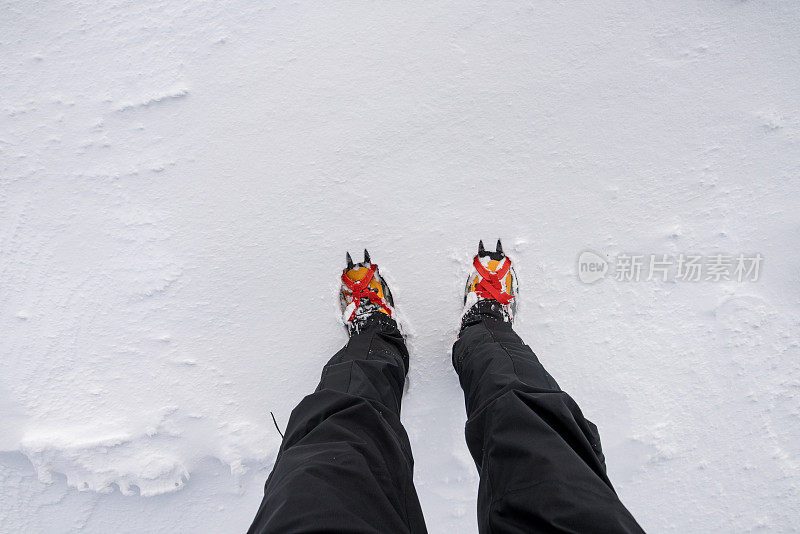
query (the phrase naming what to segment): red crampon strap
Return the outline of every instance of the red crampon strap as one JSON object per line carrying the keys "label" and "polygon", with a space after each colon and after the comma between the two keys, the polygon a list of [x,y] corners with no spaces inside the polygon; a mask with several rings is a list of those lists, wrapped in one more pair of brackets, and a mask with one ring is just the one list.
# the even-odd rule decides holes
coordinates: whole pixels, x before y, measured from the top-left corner
{"label": "red crampon strap", "polygon": [[475,288],[476,294],[484,298],[490,298],[495,300],[504,305],[508,305],[515,296],[503,293],[501,279],[506,276],[511,266],[511,262],[507,257],[503,258],[503,265],[494,273],[485,268],[481,263],[478,256],[475,256],[473,263],[474,267],[482,278]]}
{"label": "red crampon strap", "polygon": [[352,294],[353,302],[355,302],[355,307],[348,320],[351,321],[355,318],[360,302],[360,298],[366,298],[371,302],[385,309],[389,316],[393,313],[387,303],[379,296],[377,292],[369,288],[369,284],[373,278],[377,268],[377,264],[371,264],[366,274],[362,280],[358,281],[354,281],[347,276],[348,269],[344,269],[342,275],[342,282],[351,290]]}

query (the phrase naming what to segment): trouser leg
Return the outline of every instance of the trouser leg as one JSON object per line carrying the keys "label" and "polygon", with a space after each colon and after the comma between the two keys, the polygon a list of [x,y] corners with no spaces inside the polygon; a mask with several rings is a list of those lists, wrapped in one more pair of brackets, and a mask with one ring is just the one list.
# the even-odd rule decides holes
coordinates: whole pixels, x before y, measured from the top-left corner
{"label": "trouser leg", "polygon": [[335,355],[324,368],[320,384],[315,392],[303,399],[293,411],[273,470],[266,483],[264,498],[249,532],[282,534],[320,532],[375,533],[416,533],[427,532],[412,478],[413,460],[407,435],[399,419],[402,395],[408,364],[408,354],[402,337],[392,321],[381,321],[352,336],[346,346]]}
{"label": "trouser leg", "polygon": [[467,444],[479,470],[478,522],[480,533],[530,533],[535,532],[614,533],[643,532],[638,524],[618,498],[607,476],[597,428],[583,416],[576,402],[563,391],[507,323],[479,316],[465,325],[453,349],[453,362],[464,390],[468,419],[466,427]]}

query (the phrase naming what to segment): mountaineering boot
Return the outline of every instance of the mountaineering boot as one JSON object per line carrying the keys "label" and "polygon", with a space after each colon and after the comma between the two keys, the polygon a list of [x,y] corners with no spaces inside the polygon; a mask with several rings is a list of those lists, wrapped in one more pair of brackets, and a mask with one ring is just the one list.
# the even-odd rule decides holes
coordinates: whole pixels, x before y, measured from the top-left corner
{"label": "mountaineering boot", "polygon": [[394,304],[391,292],[385,281],[380,275],[377,264],[372,263],[368,251],[364,249],[364,262],[354,264],[348,251],[346,258],[346,266],[342,273],[339,296],[342,319],[350,335],[361,330],[366,326],[375,322],[396,323],[393,317],[394,311]]}
{"label": "mountaineering boot", "polygon": [[462,315],[462,327],[478,316],[490,316],[498,320],[512,324],[516,311],[516,298],[518,291],[518,284],[515,272],[511,264],[511,260],[503,252],[501,241],[498,239],[495,251],[486,251],[481,239],[478,246],[478,252],[473,259],[473,270],[468,277],[465,289],[464,302],[464,309]]}

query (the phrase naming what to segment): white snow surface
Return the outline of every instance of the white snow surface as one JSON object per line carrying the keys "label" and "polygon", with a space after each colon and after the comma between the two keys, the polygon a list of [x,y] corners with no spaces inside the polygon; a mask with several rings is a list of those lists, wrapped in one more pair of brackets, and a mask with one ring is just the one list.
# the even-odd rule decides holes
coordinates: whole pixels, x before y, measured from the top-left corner
{"label": "white snow surface", "polygon": [[[315,388],[323,364],[346,340],[334,298],[346,249],[358,256],[365,245],[386,277],[407,324],[412,365],[402,414],[415,454],[417,488],[431,533],[474,533],[477,473],[463,440],[464,400],[450,362],[467,270],[479,237],[489,244],[501,236],[522,284],[516,329],[601,431],[610,477],[624,502],[648,532],[795,532],[800,513],[800,3],[775,1],[433,2],[82,1],[0,2],[0,532],[243,532],[253,518],[280,441],[268,412],[284,427],[294,405]],[[584,249],[602,254],[761,253],[764,259],[758,282],[578,281],[576,259]]]}

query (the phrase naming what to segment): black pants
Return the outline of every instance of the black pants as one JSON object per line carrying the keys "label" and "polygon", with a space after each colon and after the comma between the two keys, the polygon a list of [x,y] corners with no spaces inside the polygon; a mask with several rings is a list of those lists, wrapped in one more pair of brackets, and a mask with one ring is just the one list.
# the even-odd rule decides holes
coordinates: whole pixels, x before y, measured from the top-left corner
{"label": "black pants", "polygon": [[[468,420],[466,426],[466,442],[479,470],[478,519],[480,533],[531,533],[538,532],[609,533],[643,532],[616,495],[607,476],[597,428],[583,416],[577,404],[559,388],[531,351],[506,323],[480,316],[465,326],[453,349],[453,362],[464,390]],[[264,498],[249,533],[421,533],[427,530],[412,479],[413,461],[408,438],[399,418],[403,388],[409,359],[402,337],[388,321],[358,332],[326,365],[316,392],[302,400],[292,413],[276,462],[265,486]]]}

